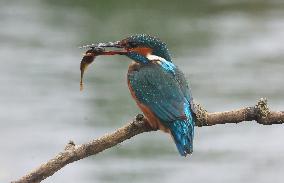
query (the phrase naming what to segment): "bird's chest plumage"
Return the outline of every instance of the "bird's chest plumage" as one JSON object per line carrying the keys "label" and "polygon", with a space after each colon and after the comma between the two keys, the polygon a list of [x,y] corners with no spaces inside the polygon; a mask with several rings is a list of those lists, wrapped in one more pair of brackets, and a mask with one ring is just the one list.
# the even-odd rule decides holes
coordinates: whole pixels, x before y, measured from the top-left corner
{"label": "bird's chest plumage", "polygon": [[188,104],[186,97],[183,92],[181,86],[179,82],[179,78],[172,72],[163,67],[159,64],[155,63],[151,63],[146,65],[141,65],[137,63],[132,63],[129,67],[128,74],[127,76],[129,89],[133,98],[134,98],[139,107],[150,122],[152,127],[160,129],[164,131],[168,131],[167,126],[168,123],[177,119],[185,119],[184,106],[186,104]]}

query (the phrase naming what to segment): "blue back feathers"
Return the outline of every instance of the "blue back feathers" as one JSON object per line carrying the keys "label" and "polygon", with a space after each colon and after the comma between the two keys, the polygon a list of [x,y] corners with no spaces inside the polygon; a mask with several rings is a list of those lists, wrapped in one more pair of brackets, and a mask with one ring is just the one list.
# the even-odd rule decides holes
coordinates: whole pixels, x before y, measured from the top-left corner
{"label": "blue back feathers", "polygon": [[171,62],[164,60],[165,61],[160,61],[159,63],[163,68],[165,70],[168,72],[172,72],[170,73],[175,74],[176,66]]}
{"label": "blue back feathers", "polygon": [[128,73],[128,79],[138,101],[148,107],[162,123],[165,127],[169,128],[180,154],[183,156],[192,152],[192,147],[194,131],[194,123],[193,112],[190,105],[192,101],[188,86],[184,76],[180,70],[171,62],[162,62],[159,64],[151,63],[143,65],[139,70],[134,70]]}

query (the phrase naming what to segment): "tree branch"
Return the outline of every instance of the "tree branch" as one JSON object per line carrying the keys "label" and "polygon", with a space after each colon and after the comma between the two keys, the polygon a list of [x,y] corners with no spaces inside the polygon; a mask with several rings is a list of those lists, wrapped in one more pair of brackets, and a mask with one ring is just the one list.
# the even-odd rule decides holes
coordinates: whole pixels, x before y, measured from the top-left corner
{"label": "tree branch", "polygon": [[[114,132],[110,134],[107,134],[102,137],[81,145],[77,145],[72,141],[69,142],[63,151],[58,154],[47,162],[43,164],[18,180],[12,182],[15,183],[33,183],[40,182],[46,178],[52,175],[66,165],[73,162],[87,157],[93,155],[97,154],[122,142],[138,134],[145,132],[155,131],[157,129],[152,129],[148,124],[147,119],[144,118],[142,114],[137,115],[135,120],[118,129]],[[209,113],[198,104],[195,104],[195,111],[197,119],[196,126],[200,127],[205,126],[210,126],[218,124],[233,123],[237,123],[245,121],[251,121],[255,120],[258,123],[264,125],[280,124],[284,123],[284,111],[270,111],[267,105],[266,99],[260,99],[256,105],[252,107],[247,107],[235,110],[222,112]]]}

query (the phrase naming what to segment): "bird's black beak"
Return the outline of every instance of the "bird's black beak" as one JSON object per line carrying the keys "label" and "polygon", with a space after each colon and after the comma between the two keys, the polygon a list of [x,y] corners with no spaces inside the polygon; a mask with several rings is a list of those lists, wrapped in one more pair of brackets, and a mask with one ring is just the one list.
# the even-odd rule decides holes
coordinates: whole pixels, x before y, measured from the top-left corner
{"label": "bird's black beak", "polygon": [[[89,53],[86,53],[86,56],[91,56],[108,55],[124,55],[129,51],[123,45],[121,41],[115,41],[117,42],[112,42],[100,43],[83,46],[81,48],[87,49],[91,51]],[[116,50],[109,50],[112,48],[116,48]],[[100,50],[99,52],[95,50]],[[93,53],[92,51],[93,49],[94,51]]]}

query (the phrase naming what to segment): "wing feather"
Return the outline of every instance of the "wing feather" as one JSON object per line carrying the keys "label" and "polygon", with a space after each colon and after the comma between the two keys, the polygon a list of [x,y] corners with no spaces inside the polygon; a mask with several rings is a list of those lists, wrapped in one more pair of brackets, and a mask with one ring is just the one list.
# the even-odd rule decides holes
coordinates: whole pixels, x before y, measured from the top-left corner
{"label": "wing feather", "polygon": [[[184,80],[181,82],[185,82],[183,75],[176,76],[174,73],[170,73],[165,70],[160,66],[156,64],[150,64],[142,67],[138,70],[132,71],[128,73],[129,84],[130,84],[138,101],[147,106],[151,109],[151,110],[162,122],[167,123],[174,121],[178,119],[185,119],[185,114],[184,105],[189,102],[190,98],[190,93],[187,85],[181,87],[181,83],[176,81],[182,78]],[[182,73],[176,68],[178,74]]]}

